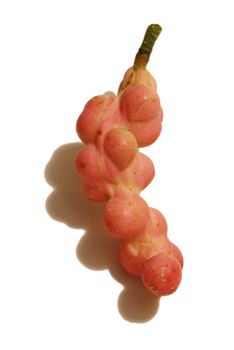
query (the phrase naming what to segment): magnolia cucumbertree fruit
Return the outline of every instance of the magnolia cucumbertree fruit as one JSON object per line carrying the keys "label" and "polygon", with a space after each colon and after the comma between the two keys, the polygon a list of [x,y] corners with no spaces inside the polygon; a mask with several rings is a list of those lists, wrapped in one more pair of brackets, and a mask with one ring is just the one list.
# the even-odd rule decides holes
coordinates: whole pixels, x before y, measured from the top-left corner
{"label": "magnolia cucumbertree fruit", "polygon": [[156,81],[146,68],[154,44],[161,31],[161,27],[155,23],[148,27],[143,41],[135,58],[134,65],[127,70],[119,87],[118,94],[109,93],[93,97],[87,103],[77,121],[76,128],[79,137],[85,144],[76,157],[76,170],[82,181],[84,191],[90,200],[105,203],[103,215],[104,226],[111,235],[120,239],[120,261],[124,268],[131,274],[141,277],[145,286],[149,291],[158,296],[168,295],[174,292],[180,284],[183,264],[183,258],[179,248],[169,240],[167,234],[167,223],[161,212],[148,206],[146,202],[140,195],[141,191],[151,182],[155,174],[154,166],[151,160],[145,155],[139,152],[139,148],[151,145],[159,137],[162,126],[163,114],[157,89]]}

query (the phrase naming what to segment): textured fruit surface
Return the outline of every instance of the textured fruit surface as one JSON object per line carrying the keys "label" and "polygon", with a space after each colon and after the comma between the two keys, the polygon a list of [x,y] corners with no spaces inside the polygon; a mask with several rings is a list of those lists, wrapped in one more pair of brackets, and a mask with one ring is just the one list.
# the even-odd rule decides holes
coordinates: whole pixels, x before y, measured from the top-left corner
{"label": "textured fruit surface", "polygon": [[158,255],[154,256],[145,262],[144,264],[142,276],[143,282],[146,288],[154,294],[158,296],[163,296],[171,294],[177,289],[180,283],[181,279],[181,267],[176,259],[164,253],[159,253]]}
{"label": "textured fruit surface", "polygon": [[162,213],[158,210],[154,208],[150,208],[150,215],[151,219],[152,229],[155,233],[163,235],[167,235],[167,233],[168,229],[166,220]]}
{"label": "textured fruit surface", "polygon": [[143,267],[144,263],[149,259],[163,252],[167,255],[177,260],[181,268],[183,267],[183,260],[182,255],[179,249],[168,239],[167,234],[167,224],[164,216],[157,210],[149,207],[150,211],[150,215],[147,222],[145,230],[131,239],[127,239],[121,243],[120,248],[120,261],[124,268],[131,274],[140,276],[142,275]]}
{"label": "textured fruit surface", "polygon": [[139,195],[135,193],[131,193],[127,198],[122,199],[116,196],[109,200],[104,210],[104,223],[107,229],[112,235],[123,239],[127,239],[132,238],[144,231],[146,227],[147,221],[149,214],[149,209],[146,203]]}
{"label": "textured fruit surface", "polygon": [[125,91],[121,98],[120,105],[121,112],[125,114],[128,120],[133,122],[138,121],[147,121],[151,119],[160,118],[161,120],[161,108],[159,98],[157,93],[146,85],[142,84],[135,85],[130,85]]}
{"label": "textured fruit surface", "polygon": [[96,96],[91,99],[86,105],[83,111],[77,121],[76,128],[78,134],[80,138],[84,143],[93,142],[95,141],[97,135],[100,131],[106,118],[108,118],[109,108],[115,108],[116,96],[112,95],[99,95],[101,96]]}
{"label": "textured fruit surface", "polygon": [[105,152],[112,162],[121,170],[127,168],[131,163],[135,157],[138,151],[138,147],[137,142],[133,134],[124,128],[112,128],[106,135],[104,141],[104,148]]}
{"label": "textured fruit surface", "polygon": [[146,68],[147,63],[154,43],[161,30],[160,25],[151,25],[147,30],[142,44],[135,58],[134,65],[127,70],[119,87],[118,94],[108,93],[94,97],[88,101],[76,124],[76,132],[85,145],[77,155],[75,163],[77,172],[83,183],[83,190],[90,200],[105,203],[103,211],[103,223],[107,231],[113,236],[121,240],[119,254],[121,265],[131,274],[141,277],[145,286],[149,291],[158,296],[168,295],[174,292],[180,283],[183,265],[183,257],[178,247],[170,241],[167,235],[168,229],[166,219],[160,211],[149,207],[145,201],[140,195],[141,191],[150,184],[155,174],[155,169],[151,160],[145,155],[139,152],[139,147],[149,146],[159,137],[162,127],[163,114],[155,80]]}

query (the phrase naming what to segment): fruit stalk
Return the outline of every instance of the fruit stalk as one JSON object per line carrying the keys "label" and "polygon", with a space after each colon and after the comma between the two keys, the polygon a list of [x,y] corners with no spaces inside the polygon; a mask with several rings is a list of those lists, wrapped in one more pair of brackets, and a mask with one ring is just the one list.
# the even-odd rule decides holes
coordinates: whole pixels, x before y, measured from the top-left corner
{"label": "fruit stalk", "polygon": [[147,29],[142,43],[136,55],[133,67],[134,70],[141,69],[145,69],[150,58],[151,53],[153,49],[154,44],[162,30],[161,26],[157,24],[150,24]]}

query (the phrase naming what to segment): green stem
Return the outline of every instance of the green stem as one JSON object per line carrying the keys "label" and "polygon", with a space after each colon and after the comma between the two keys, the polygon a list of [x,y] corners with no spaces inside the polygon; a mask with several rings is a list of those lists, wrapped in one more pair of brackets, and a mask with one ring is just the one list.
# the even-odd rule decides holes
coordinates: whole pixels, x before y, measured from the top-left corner
{"label": "green stem", "polygon": [[134,70],[141,69],[145,69],[149,60],[154,44],[162,30],[161,26],[157,24],[150,24],[147,29],[142,43],[136,55],[133,67]]}

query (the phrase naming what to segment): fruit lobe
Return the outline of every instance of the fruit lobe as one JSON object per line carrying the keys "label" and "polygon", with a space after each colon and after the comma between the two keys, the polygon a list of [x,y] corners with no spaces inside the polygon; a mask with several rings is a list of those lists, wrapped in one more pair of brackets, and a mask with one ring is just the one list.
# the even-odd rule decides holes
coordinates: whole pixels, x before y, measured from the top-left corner
{"label": "fruit lobe", "polygon": [[112,162],[121,170],[127,168],[131,163],[135,157],[138,151],[138,147],[136,139],[131,132],[124,128],[114,128],[109,130],[105,137],[104,142],[104,148],[105,152]]}
{"label": "fruit lobe", "polygon": [[149,259],[144,263],[142,275],[142,279],[144,284],[147,289],[157,296],[163,296],[171,294],[176,291],[180,283],[182,275],[181,274],[181,267],[176,259],[164,253],[159,253],[159,254]]}

